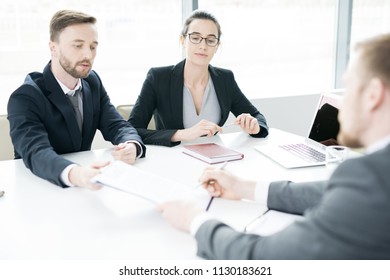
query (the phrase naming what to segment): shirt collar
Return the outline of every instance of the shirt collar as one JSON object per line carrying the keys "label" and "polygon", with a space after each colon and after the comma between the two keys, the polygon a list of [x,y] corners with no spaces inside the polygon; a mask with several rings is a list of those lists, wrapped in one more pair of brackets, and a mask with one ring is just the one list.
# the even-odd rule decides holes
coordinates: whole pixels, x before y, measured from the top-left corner
{"label": "shirt collar", "polygon": [[380,150],[384,148],[388,145],[390,144],[390,135],[389,135],[367,147],[367,154],[373,153]]}
{"label": "shirt collar", "polygon": [[81,79],[79,78],[75,87],[73,90],[68,88],[68,87],[63,84],[62,82],[55,77],[55,78],[59,84],[64,93],[64,94],[73,96],[77,90],[81,90],[82,88],[82,86]]}

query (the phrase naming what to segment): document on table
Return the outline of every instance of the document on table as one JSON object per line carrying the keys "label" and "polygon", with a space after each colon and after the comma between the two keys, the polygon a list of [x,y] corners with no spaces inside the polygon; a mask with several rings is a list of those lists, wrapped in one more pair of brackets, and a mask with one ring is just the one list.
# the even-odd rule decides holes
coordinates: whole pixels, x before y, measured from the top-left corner
{"label": "document on table", "polygon": [[[205,209],[210,200],[210,196],[208,192],[201,187],[196,187],[185,185],[144,170],[139,169],[135,166],[129,165],[120,161],[114,161],[108,166],[102,169],[100,174],[94,177],[93,181],[109,188],[141,198],[156,204],[171,200],[182,199],[189,199],[195,201],[201,208]],[[255,218],[260,216],[266,209],[266,207],[253,202],[216,198],[213,202],[210,208],[209,212],[213,217],[226,223],[236,229],[242,231],[247,224]],[[116,200],[114,207],[119,206],[122,202]],[[120,212],[125,211],[130,211],[121,209]]]}
{"label": "document on table", "polygon": [[188,186],[140,169],[134,166],[125,163],[121,161],[114,161],[108,166],[102,169],[100,174],[99,174],[92,179],[93,182],[145,199],[156,204],[175,199],[194,198],[202,201],[206,205],[210,198],[209,193],[202,188],[192,188]]}
{"label": "document on table", "polygon": [[294,222],[303,219],[303,216],[272,210],[270,210],[263,215],[252,223],[246,227],[246,232],[250,233],[254,233],[259,235],[266,236],[271,235],[285,228]]}

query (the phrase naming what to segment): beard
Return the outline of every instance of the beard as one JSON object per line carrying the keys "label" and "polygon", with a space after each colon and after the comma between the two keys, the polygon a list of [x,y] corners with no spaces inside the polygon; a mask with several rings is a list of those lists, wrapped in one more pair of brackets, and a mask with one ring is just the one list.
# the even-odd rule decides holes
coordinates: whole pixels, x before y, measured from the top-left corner
{"label": "beard", "polygon": [[[59,60],[59,62],[62,67],[68,74],[77,79],[80,78],[86,78],[91,70],[92,65],[91,61],[85,60],[80,62],[76,62],[74,67],[72,66],[70,61],[63,56],[61,56]],[[89,66],[88,70],[84,71],[79,71],[75,68],[80,64],[88,64]]]}
{"label": "beard", "polygon": [[343,132],[342,126],[340,126],[340,130],[337,137],[337,142],[341,145],[346,146],[352,148],[362,148],[363,146],[359,139],[356,137],[352,137],[354,136],[350,135],[344,131]]}

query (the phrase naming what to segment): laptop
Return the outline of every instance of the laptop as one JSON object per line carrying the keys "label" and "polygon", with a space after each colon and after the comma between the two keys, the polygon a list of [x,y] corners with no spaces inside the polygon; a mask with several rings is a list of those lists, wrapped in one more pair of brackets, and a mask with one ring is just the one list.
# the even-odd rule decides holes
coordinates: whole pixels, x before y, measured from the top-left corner
{"label": "laptop", "polygon": [[255,146],[255,149],[286,168],[294,168],[316,166],[325,165],[325,147],[331,145],[337,145],[337,135],[339,131],[339,123],[337,119],[341,96],[333,93],[325,93],[320,96],[318,104],[316,108],[312,122],[306,138],[300,142],[290,143],[285,143],[278,145],[259,145]]}

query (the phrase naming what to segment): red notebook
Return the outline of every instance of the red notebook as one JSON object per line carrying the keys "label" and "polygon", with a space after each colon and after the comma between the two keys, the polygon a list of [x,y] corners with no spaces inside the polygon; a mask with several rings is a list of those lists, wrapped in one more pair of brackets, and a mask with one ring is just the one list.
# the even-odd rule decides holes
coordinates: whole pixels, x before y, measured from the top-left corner
{"label": "red notebook", "polygon": [[240,160],[245,156],[241,153],[220,145],[213,143],[208,143],[204,144],[183,145],[183,153],[191,156],[208,163],[211,164],[219,163],[227,161]]}

